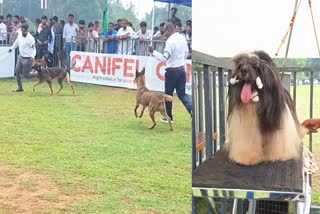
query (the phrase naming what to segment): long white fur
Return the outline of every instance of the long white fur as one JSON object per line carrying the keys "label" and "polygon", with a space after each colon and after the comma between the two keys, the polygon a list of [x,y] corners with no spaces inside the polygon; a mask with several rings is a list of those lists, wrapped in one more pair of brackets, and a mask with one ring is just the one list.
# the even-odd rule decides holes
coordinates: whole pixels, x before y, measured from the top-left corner
{"label": "long white fur", "polygon": [[226,148],[229,152],[229,158],[238,163],[245,165],[253,165],[265,161],[283,161],[291,159],[296,159],[301,156],[302,140],[304,134],[301,127],[296,125],[295,121],[288,107],[286,107],[281,119],[281,128],[273,133],[266,135],[262,133],[259,127],[259,121],[256,112],[256,104],[252,103],[244,105],[237,106],[231,114],[228,123],[229,124],[227,138],[228,142]]}

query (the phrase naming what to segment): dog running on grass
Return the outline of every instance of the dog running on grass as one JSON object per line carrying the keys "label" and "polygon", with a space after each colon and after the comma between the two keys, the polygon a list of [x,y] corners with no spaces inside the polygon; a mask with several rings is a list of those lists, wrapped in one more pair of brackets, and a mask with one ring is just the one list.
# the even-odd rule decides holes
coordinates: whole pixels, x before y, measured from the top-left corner
{"label": "dog running on grass", "polygon": [[[45,68],[46,63],[46,59],[37,59],[39,60],[34,60],[32,68],[37,70],[38,74],[38,81],[34,84],[33,85],[33,92],[35,92],[35,88],[36,86],[41,84],[46,81],[47,82],[49,86],[51,91],[51,95],[53,95],[53,91],[52,82],[56,78],[60,86],[59,90],[57,91],[57,95],[62,90],[63,86],[63,81],[66,81],[71,88],[73,92],[73,94],[75,94],[75,90],[73,85],[71,84],[69,75],[64,68],[55,67]],[[71,69],[75,66],[75,62],[74,64]]]}
{"label": "dog running on grass", "polygon": [[135,79],[137,86],[137,90],[136,103],[134,111],[135,117],[138,117],[137,110],[140,104],[143,107],[139,116],[141,118],[143,114],[146,107],[148,107],[150,117],[153,122],[153,125],[149,128],[152,129],[156,126],[155,118],[154,116],[157,111],[159,111],[163,117],[165,117],[168,121],[170,128],[171,132],[173,130],[171,122],[171,120],[167,114],[166,112],[165,101],[173,102],[173,97],[169,95],[152,92],[146,87],[145,80],[145,68],[143,68],[141,72],[136,71],[136,75]]}

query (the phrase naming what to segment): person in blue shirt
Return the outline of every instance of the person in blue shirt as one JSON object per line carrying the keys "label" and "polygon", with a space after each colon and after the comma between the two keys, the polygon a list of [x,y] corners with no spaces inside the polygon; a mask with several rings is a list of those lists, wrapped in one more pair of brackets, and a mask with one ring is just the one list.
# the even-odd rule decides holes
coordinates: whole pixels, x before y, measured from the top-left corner
{"label": "person in blue shirt", "polygon": [[108,30],[104,32],[104,53],[114,54],[117,53],[118,47],[118,41],[116,39],[117,32],[118,31],[114,30],[114,25],[111,21],[108,25]]}

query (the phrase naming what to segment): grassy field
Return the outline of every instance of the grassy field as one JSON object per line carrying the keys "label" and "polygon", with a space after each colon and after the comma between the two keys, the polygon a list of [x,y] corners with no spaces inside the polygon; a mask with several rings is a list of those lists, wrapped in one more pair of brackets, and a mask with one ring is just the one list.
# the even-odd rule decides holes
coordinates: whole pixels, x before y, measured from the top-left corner
{"label": "grassy field", "polygon": [[31,93],[32,82],[24,80],[25,92],[16,94],[10,91],[16,88],[16,80],[0,80],[0,175],[0,213],[183,213],[190,213],[191,205],[191,119],[178,99],[174,100],[174,132],[169,131],[169,126],[158,121],[161,115],[157,114],[158,126],[151,130],[147,129],[151,124],[147,110],[141,119],[134,118],[133,111],[135,100],[135,90],[131,90],[84,84],[75,84],[77,95],[73,95],[67,86],[62,90],[61,95],[49,96],[49,88],[47,84],[40,85],[35,93]]}
{"label": "grassy field", "polygon": [[[135,91],[131,90],[84,84],[75,84],[77,95],[72,95],[71,90],[66,86],[60,95],[49,96],[49,89],[47,84],[40,85],[35,93],[31,92],[32,81],[24,81],[25,92],[17,94],[10,91],[16,87],[16,80],[0,80],[0,152],[0,214],[15,213],[190,213],[191,203],[191,121],[186,111],[178,99],[174,99],[174,131],[170,133],[168,124],[163,124],[158,120],[158,126],[153,130],[147,129],[151,124],[147,111],[142,119],[136,119],[133,114],[133,109],[135,102]],[[297,109],[300,121],[309,118],[309,86],[298,86],[297,103]],[[313,176],[313,204],[320,204],[320,172]],[[320,118],[320,86],[315,86],[314,115]],[[313,149],[319,164],[320,156],[320,133],[313,136]]]}

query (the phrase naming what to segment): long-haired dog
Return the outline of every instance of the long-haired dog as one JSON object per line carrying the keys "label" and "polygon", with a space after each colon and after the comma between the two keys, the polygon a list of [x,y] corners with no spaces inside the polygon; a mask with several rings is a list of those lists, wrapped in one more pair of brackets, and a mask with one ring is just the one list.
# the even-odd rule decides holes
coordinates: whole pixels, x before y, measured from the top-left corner
{"label": "long-haired dog", "polygon": [[[56,67],[45,68],[46,63],[46,59],[44,58],[42,59],[34,60],[32,68],[37,70],[38,74],[38,81],[34,84],[33,85],[33,92],[35,92],[35,87],[38,85],[42,84],[43,82],[47,82],[50,88],[51,93],[49,94],[53,95],[53,91],[52,82],[56,78],[58,82],[60,87],[58,91],[57,90],[57,95],[62,90],[63,86],[63,81],[67,82],[67,83],[71,88],[73,92],[73,94],[75,94],[75,90],[73,85],[72,85],[70,81],[70,77],[66,70],[62,68]],[[74,63],[73,68],[75,65]]]}
{"label": "long-haired dog", "polygon": [[139,117],[138,116],[137,110],[140,105],[143,107],[139,116],[141,118],[143,115],[145,108],[148,107],[150,117],[153,122],[153,125],[149,128],[152,129],[156,126],[155,117],[154,117],[156,112],[159,111],[163,117],[165,117],[168,121],[169,126],[171,131],[173,130],[171,122],[171,120],[167,114],[165,105],[165,101],[173,102],[173,97],[169,95],[152,92],[146,87],[145,80],[145,69],[144,67],[140,73],[136,69],[136,74],[135,81],[137,85],[137,88],[136,103],[134,111],[135,117]]}
{"label": "long-haired dog", "polygon": [[301,126],[297,118],[294,105],[289,93],[282,84],[279,73],[274,63],[269,55],[263,51],[256,51],[252,53],[242,53],[234,57],[233,60],[235,67],[230,80],[228,95],[229,102],[228,117],[228,129],[226,149],[229,153],[229,158],[237,163],[245,165],[251,165],[259,163],[263,161],[283,161],[291,159],[298,159],[302,153],[302,141],[305,131]]}

